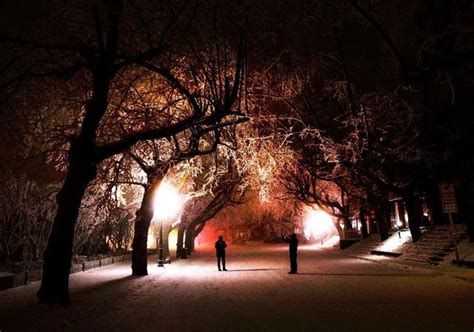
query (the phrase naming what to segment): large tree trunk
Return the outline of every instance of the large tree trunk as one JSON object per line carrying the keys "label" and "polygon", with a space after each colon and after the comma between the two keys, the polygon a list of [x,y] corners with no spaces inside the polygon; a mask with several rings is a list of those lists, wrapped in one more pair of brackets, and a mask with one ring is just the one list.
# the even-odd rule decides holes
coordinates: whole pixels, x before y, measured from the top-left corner
{"label": "large tree trunk", "polygon": [[186,228],[185,235],[185,245],[187,252],[188,256],[189,255],[194,251],[194,247],[195,231],[194,226],[189,226],[191,227]]}
{"label": "large tree trunk", "polygon": [[392,212],[392,205],[390,201],[388,200],[384,200],[382,204],[382,209],[383,209],[385,225],[386,225],[388,233],[391,230],[392,226],[391,220]]}
{"label": "large tree trunk", "polygon": [[364,209],[360,209],[359,212],[359,217],[361,224],[361,234],[364,239],[368,237],[368,232],[366,218],[366,212]]}
{"label": "large tree trunk", "polygon": [[107,107],[107,102],[109,79],[106,73],[100,72],[94,74],[94,88],[93,95],[86,107],[86,112],[80,134],[71,144],[69,155],[69,165],[65,180],[61,189],[57,196],[57,210],[53,226],[48,241],[48,245],[45,251],[42,283],[37,295],[40,302],[55,303],[60,303],[64,304],[69,302],[68,280],[71,265],[74,231],[82,199],[89,183],[96,177],[97,165],[95,161],[95,143],[97,127]]}
{"label": "large tree trunk", "polygon": [[386,240],[389,236],[388,231],[388,227],[386,217],[386,209],[387,209],[386,205],[388,205],[388,202],[380,202],[377,207],[376,210],[376,219],[377,225],[381,240],[382,241]]}
{"label": "large tree trunk", "polygon": [[141,206],[137,213],[137,216],[134,227],[134,236],[132,244],[132,275],[147,275],[147,244],[149,229],[154,213],[154,197],[155,193],[165,176],[169,166],[167,165],[163,168],[157,168],[147,174],[148,179],[147,182],[148,185],[145,190],[143,197]]}
{"label": "large tree trunk", "polygon": [[411,234],[413,243],[417,241],[421,238],[421,232],[420,228],[422,217],[422,211],[420,198],[414,194],[408,194],[404,197],[405,205],[407,210],[409,227]]}
{"label": "large tree trunk", "polygon": [[396,206],[400,222],[402,223],[402,228],[406,228],[406,222],[405,211],[404,202],[402,201],[397,201],[396,204],[397,202]]}
{"label": "large tree trunk", "polygon": [[344,231],[341,226],[340,224],[340,220],[338,217],[337,219],[333,224],[337,231],[341,241],[342,240],[346,237],[345,236]]}
{"label": "large tree trunk", "polygon": [[439,189],[439,184],[433,181],[431,181],[427,190],[427,196],[428,206],[430,210],[431,214],[431,222],[434,224],[443,224],[445,220],[442,212],[442,208]]}
{"label": "large tree trunk", "polygon": [[86,105],[80,133],[71,143],[68,158],[68,168],[65,180],[61,189],[57,196],[57,209],[55,218],[44,255],[44,259],[42,283],[37,295],[40,302],[65,304],[69,302],[68,279],[71,265],[74,231],[82,199],[89,183],[95,178],[97,170],[96,145],[97,129],[101,120],[107,109],[109,87],[114,71],[114,64],[118,45],[119,23],[123,4],[122,0],[116,0],[107,4],[108,17],[107,26],[107,42],[102,54],[91,59],[92,71],[92,95]]}
{"label": "large tree trunk", "polygon": [[474,219],[472,216],[472,211],[474,211],[474,180],[473,175],[469,174],[455,184],[457,204],[458,206],[460,220],[466,224],[470,242],[474,242]]}
{"label": "large tree trunk", "polygon": [[134,235],[132,245],[132,275],[147,275],[147,245],[149,226],[150,226],[154,211],[153,206],[153,192],[152,187],[145,188],[145,190],[140,209],[137,212],[134,228]]}
{"label": "large tree trunk", "polygon": [[68,284],[72,255],[72,250],[75,226],[79,212],[82,199],[88,185],[96,175],[96,165],[89,161],[90,158],[85,157],[85,152],[84,145],[77,141],[72,144],[70,154],[70,165],[63,185],[56,198],[57,202],[57,210],[52,229],[48,240],[48,244],[44,254],[44,260],[42,280],[41,286],[37,294],[39,301],[54,304],[67,304],[69,301],[69,295]]}
{"label": "large tree trunk", "polygon": [[169,260],[170,258],[170,251],[169,240],[169,236],[171,232],[172,228],[170,224],[171,223],[164,223],[163,226],[163,257],[165,260]]}
{"label": "large tree trunk", "polygon": [[353,229],[351,220],[350,219],[348,215],[349,214],[346,214],[343,219],[344,225],[344,230],[347,231],[348,231]]}
{"label": "large tree trunk", "polygon": [[184,249],[184,238],[185,228],[183,224],[180,224],[178,227],[177,240],[177,245],[176,256],[177,258],[182,257],[182,252]]}

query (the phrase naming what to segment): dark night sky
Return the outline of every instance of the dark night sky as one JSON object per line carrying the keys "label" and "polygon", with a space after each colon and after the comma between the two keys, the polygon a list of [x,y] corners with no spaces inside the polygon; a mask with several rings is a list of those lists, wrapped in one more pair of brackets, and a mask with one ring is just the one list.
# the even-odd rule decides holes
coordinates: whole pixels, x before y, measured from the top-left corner
{"label": "dark night sky", "polygon": [[[327,80],[341,80],[341,72],[337,64],[320,54],[337,54],[337,48],[327,21],[332,20],[339,33],[339,39],[355,89],[359,92],[389,90],[399,85],[403,76],[389,49],[374,29],[343,0],[331,1],[331,12],[324,5],[324,1],[254,1],[247,5],[249,40],[249,64],[254,71],[262,70],[280,56],[276,74],[295,71],[312,69],[315,86],[319,86]],[[425,65],[473,48],[473,3],[469,1],[392,1],[372,0],[360,2],[391,37],[411,72],[416,72]],[[0,5],[0,29],[2,38],[19,38],[36,42],[91,43],[91,17],[87,1],[24,1],[3,1]],[[3,160],[10,160],[15,142],[10,134],[17,126],[14,111],[2,104],[2,115],[12,115],[2,126],[4,138],[0,147]],[[472,99],[472,68],[466,67],[463,77],[454,75],[452,81],[456,88],[456,100]],[[432,86],[432,105],[445,104],[451,97],[446,85]],[[12,48],[1,46],[0,67],[5,68],[17,55]],[[13,72],[2,70],[2,81]],[[452,69],[458,70],[456,63]]]}

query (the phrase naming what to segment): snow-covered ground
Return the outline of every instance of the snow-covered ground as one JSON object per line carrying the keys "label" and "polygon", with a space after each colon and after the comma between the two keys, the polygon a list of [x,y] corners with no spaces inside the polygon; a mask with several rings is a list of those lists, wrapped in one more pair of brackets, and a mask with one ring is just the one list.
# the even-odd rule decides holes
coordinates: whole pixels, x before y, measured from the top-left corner
{"label": "snow-covered ground", "polygon": [[0,292],[0,332],[37,330],[45,331],[269,331],[472,331],[474,327],[474,284],[427,272],[415,272],[378,263],[343,256],[335,248],[318,250],[314,247],[301,247],[299,254],[299,275],[288,275],[289,264],[285,245],[274,245],[232,246],[228,247],[227,272],[218,272],[212,251],[202,248],[188,260],[176,261],[164,268],[157,268],[154,257],[150,257],[149,277],[130,277],[130,261],[71,275],[71,305],[67,307],[54,307],[36,304],[35,294],[38,283]]}

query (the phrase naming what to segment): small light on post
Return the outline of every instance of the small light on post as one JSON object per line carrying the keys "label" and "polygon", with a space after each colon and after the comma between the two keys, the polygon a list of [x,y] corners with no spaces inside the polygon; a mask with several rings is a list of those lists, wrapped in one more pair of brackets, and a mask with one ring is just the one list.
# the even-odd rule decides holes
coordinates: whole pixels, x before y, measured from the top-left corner
{"label": "small light on post", "polygon": [[181,208],[183,203],[183,199],[176,188],[170,183],[164,180],[160,185],[155,197],[154,202],[154,213],[153,220],[157,220],[160,222],[159,235],[158,260],[158,266],[163,267],[165,262],[163,255],[163,222],[171,220],[177,216]]}
{"label": "small light on post", "polygon": [[400,240],[401,240],[401,237],[400,228],[403,224],[399,219],[396,224],[397,226],[398,235]]}

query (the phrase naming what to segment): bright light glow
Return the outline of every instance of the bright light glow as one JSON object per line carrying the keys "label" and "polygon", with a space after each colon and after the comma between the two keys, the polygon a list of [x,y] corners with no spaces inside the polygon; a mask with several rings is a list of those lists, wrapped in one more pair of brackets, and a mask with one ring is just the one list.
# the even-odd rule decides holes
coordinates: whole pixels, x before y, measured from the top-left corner
{"label": "bright light glow", "polygon": [[403,230],[399,232],[396,232],[386,240],[379,245],[375,250],[386,252],[393,252],[397,253],[401,251],[401,247],[409,242],[411,242],[411,235],[409,231],[407,230]]}
{"label": "bright light glow", "polygon": [[156,235],[154,231],[153,231],[151,227],[150,228],[148,232],[147,241],[147,248],[150,249],[156,249]]}
{"label": "bright light glow", "polygon": [[159,189],[155,195],[154,202],[154,214],[153,219],[162,221],[172,219],[177,217],[184,202],[184,198],[180,195],[177,189],[170,183],[164,180],[160,185]]}
{"label": "bright light glow", "polygon": [[333,218],[327,213],[321,210],[309,209],[306,213],[305,223],[304,227],[304,231],[305,237],[309,239],[312,237],[316,239],[323,240],[329,238],[333,236],[336,230],[333,223]]}
{"label": "bright light glow", "polygon": [[169,234],[168,240],[170,252],[171,250],[174,255],[176,253],[177,243],[177,238],[178,233],[177,229],[173,229]]}

